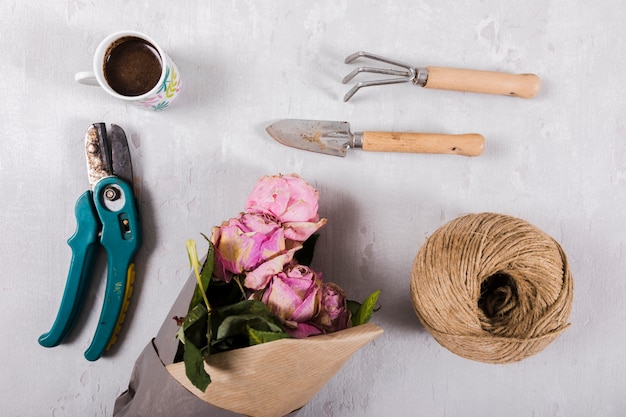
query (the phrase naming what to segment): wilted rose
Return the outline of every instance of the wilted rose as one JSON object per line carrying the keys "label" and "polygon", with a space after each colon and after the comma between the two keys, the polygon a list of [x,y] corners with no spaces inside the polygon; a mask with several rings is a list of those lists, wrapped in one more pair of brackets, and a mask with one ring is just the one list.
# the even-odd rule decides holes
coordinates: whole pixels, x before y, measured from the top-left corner
{"label": "wilted rose", "polygon": [[262,290],[267,286],[272,277],[282,271],[285,265],[290,263],[293,259],[295,252],[301,248],[301,246],[296,246],[286,251],[265,261],[253,270],[245,273],[244,286],[249,289],[254,290]]}
{"label": "wilted rose", "polygon": [[[283,229],[272,220],[263,215],[243,213],[225,222],[221,226],[212,228],[211,241],[216,249],[214,275],[219,279],[229,282],[233,275],[251,272],[260,267],[266,271],[267,276],[261,276],[261,271],[255,276],[256,283],[253,287],[263,287],[272,275],[283,269],[284,264],[289,263],[293,256],[294,248],[287,248]],[[272,267],[264,264],[271,261]]]}
{"label": "wilted rose", "polygon": [[272,313],[281,318],[285,324],[285,329],[287,333],[296,338],[301,338],[324,333],[311,322],[317,316],[320,307],[322,282],[317,273],[308,267],[300,265],[290,265],[282,272],[273,276],[260,300],[267,305]]}
{"label": "wilted rose", "polygon": [[347,307],[347,300],[344,291],[337,284],[331,283],[323,283],[321,290],[321,299],[319,312],[314,321],[315,324],[320,327],[326,332],[332,332],[345,329],[350,325],[351,314]]}
{"label": "wilted rose", "polygon": [[320,219],[317,212],[319,196],[317,190],[296,174],[289,175],[265,176],[257,182],[246,203],[246,211],[253,213],[262,213],[274,217],[284,228],[285,238],[300,242],[303,242],[326,223],[326,219]]}

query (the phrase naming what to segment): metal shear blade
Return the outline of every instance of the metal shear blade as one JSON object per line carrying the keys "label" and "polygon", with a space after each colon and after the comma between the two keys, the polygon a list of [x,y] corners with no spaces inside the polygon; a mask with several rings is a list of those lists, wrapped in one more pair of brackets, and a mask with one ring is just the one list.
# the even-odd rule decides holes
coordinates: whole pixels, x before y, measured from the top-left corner
{"label": "metal shear blade", "polygon": [[107,135],[106,126],[102,123],[91,125],[87,131],[85,141],[85,149],[90,185],[92,189],[97,182],[103,178],[114,175],[122,179],[132,185],[133,181],[133,176],[131,160],[126,138],[125,133],[122,128],[117,125],[113,124]]}

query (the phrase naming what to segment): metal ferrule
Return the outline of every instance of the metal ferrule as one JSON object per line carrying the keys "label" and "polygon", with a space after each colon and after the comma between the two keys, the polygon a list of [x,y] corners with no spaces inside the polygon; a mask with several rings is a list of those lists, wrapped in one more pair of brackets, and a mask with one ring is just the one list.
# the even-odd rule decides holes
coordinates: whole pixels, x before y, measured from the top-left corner
{"label": "metal ferrule", "polygon": [[428,78],[428,68],[424,67],[420,68],[415,68],[416,72],[416,74],[414,78],[413,79],[413,83],[416,85],[423,87],[426,85]]}
{"label": "metal ferrule", "polygon": [[350,147],[356,149],[363,148],[363,133],[361,132],[356,132],[352,134],[352,138],[350,142]]}

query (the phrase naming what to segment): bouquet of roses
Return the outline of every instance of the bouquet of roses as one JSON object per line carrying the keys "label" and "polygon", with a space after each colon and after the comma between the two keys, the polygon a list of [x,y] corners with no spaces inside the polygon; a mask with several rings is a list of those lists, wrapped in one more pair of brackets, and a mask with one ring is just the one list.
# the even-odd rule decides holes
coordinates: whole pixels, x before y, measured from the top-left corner
{"label": "bouquet of roses", "polygon": [[[172,378],[196,397],[212,407],[209,411],[199,411],[198,404],[180,400],[181,394],[168,384],[168,395],[155,395],[150,381],[168,379],[151,375],[147,366],[139,367],[138,376],[131,380],[128,393],[120,397],[116,406],[130,415],[132,408],[140,409],[157,398],[169,409],[177,401],[176,410],[167,410],[182,415],[182,407],[188,407],[192,415],[244,415],[261,417],[282,416],[305,405],[356,351],[382,333],[380,328],[368,322],[374,311],[380,291],[375,291],[361,303],[349,300],[340,286],[324,279],[321,273],[310,267],[318,230],[328,222],[318,215],[318,192],[298,175],[263,176],[256,184],[246,202],[245,211],[213,228],[207,240],[208,250],[202,261],[198,259],[196,244],[192,239],[186,243],[193,275],[170,312],[170,324],[164,323],[154,342],[158,356]],[[156,362],[153,348],[149,345],[136,365]],[[172,348],[168,341],[175,332],[179,344]],[[144,390],[145,395],[132,394]]]}
{"label": "bouquet of roses", "polygon": [[244,212],[212,229],[208,253],[200,270],[194,240],[187,243],[191,264],[196,274],[198,284],[187,315],[182,321],[178,336],[183,343],[187,377],[203,392],[211,381],[204,368],[204,358],[211,354],[290,337],[299,338],[329,333],[367,322],[372,314],[379,292],[372,293],[363,304],[348,301],[344,292],[337,284],[324,281],[321,273],[310,268],[317,231],[328,222],[318,215],[318,192],[298,175],[265,176],[259,180],[247,200]]}

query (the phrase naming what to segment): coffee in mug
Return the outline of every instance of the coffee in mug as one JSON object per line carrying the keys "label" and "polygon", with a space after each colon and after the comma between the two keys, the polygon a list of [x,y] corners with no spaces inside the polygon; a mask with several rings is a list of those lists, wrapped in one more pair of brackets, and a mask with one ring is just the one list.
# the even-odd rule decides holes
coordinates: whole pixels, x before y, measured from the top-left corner
{"label": "coffee in mug", "polygon": [[126,96],[139,96],[148,92],[158,83],[162,70],[161,58],[155,48],[149,43],[142,39],[135,37],[126,37],[118,40],[109,47],[105,55],[103,66],[104,77],[110,87],[120,94]]}
{"label": "coffee in mug", "polygon": [[154,41],[145,35],[138,32],[125,31],[114,33],[101,42],[96,51],[93,63],[94,71],[77,73],[75,77],[76,81],[83,84],[98,85],[114,97],[154,110],[161,110],[167,108],[176,98],[180,89],[180,78],[176,65]]}

